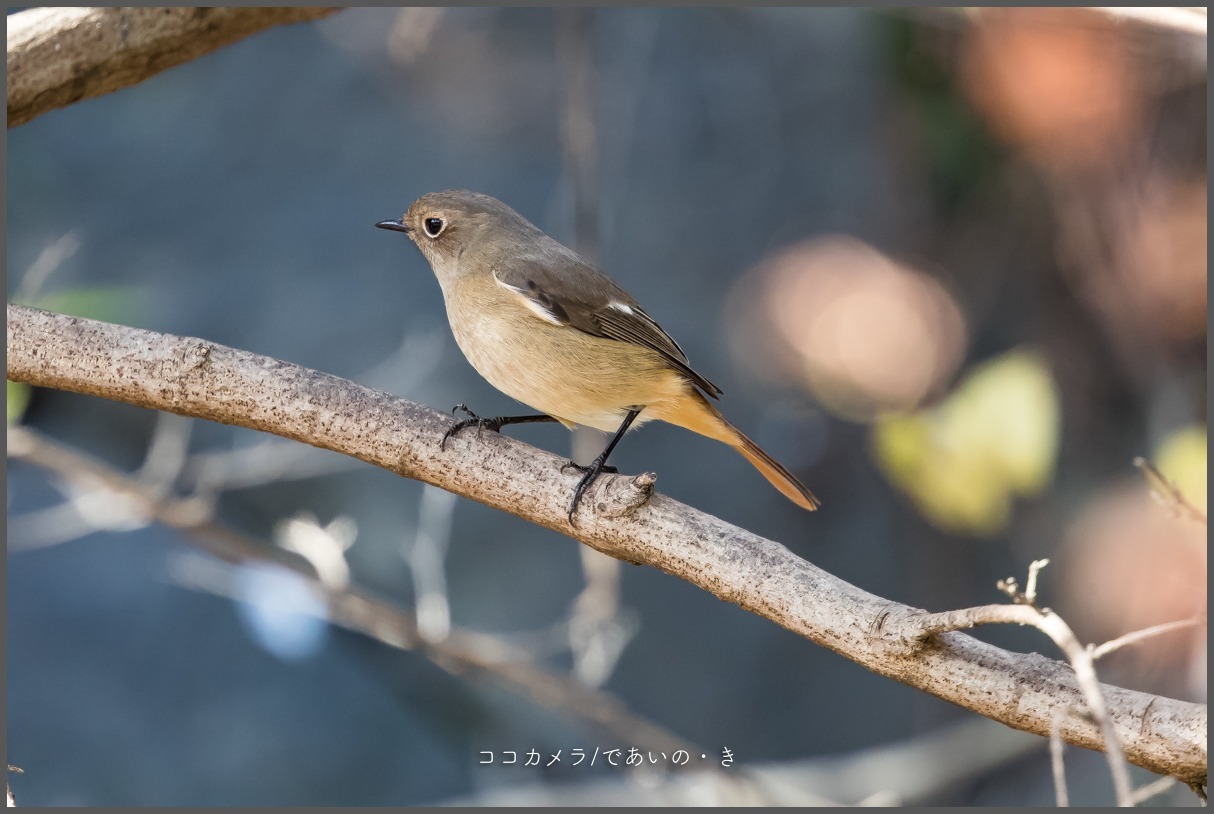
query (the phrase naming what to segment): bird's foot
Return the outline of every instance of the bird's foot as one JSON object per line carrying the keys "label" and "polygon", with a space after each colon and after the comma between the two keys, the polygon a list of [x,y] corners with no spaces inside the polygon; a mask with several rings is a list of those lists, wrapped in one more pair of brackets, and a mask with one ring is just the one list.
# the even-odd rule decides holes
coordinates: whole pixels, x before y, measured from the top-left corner
{"label": "bird's foot", "polygon": [[600,456],[588,466],[582,466],[570,461],[561,467],[562,472],[573,469],[583,473],[583,477],[579,481],[575,489],[573,497],[568,510],[568,519],[571,526],[576,525],[574,518],[577,507],[584,493],[598,476],[603,473],[618,474],[618,468],[605,464],[605,456]]}
{"label": "bird's foot", "polygon": [[457,412],[463,412],[469,417],[456,422],[447,430],[440,442],[440,450],[445,450],[445,444],[449,438],[470,426],[476,426],[479,432],[485,429],[499,433],[504,421],[498,418],[483,418],[474,413],[465,404],[461,403],[452,408],[453,417]]}

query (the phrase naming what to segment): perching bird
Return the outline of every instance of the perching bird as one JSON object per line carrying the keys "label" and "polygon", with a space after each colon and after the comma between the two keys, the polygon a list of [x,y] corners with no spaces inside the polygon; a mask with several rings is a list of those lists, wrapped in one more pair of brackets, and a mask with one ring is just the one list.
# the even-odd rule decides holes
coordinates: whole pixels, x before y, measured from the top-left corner
{"label": "perching bird", "polygon": [[504,425],[557,420],[569,428],[579,424],[616,434],[588,468],[570,464],[584,473],[575,490],[568,512],[571,525],[582,494],[602,471],[616,471],[605,462],[627,429],[656,418],[723,442],[739,451],[781,492],[802,508],[816,510],[819,502],[797,478],[730,423],[704,397],[718,398],[722,390],[691,368],[682,349],[617,282],[495,198],[466,190],[432,192],[417,199],[399,220],[380,221],[376,227],[404,232],[427,258],[441,286],[454,338],[471,365],[494,387],[541,414],[483,419],[460,406],[471,418],[455,423],[442,440],[473,424],[498,431]]}

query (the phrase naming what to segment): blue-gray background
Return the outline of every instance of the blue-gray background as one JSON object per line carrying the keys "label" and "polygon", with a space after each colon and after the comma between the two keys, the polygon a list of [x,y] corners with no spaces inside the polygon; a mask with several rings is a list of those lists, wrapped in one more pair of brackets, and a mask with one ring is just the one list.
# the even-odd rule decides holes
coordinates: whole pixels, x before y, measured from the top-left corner
{"label": "blue-gray background", "polygon": [[[461,400],[490,415],[514,408],[469,368],[446,332],[439,290],[419,253],[401,236],[372,229],[425,191],[464,187],[499,196],[557,238],[572,242],[572,188],[562,162],[557,14],[549,10],[446,10],[415,61],[392,61],[386,41],[397,11],[352,9],[319,24],[273,29],[122,91],[46,114],[8,134],[8,292],[47,244],[72,231],[80,245],[47,282],[51,291],[110,289],[115,321],[174,334],[192,335],[355,379],[395,352],[408,334],[426,341],[406,390],[384,380],[373,384],[442,410]],[[998,600],[994,579],[1022,571],[1057,531],[1047,510],[983,546],[932,530],[872,465],[864,427],[825,416],[799,389],[754,386],[730,355],[719,322],[730,285],[770,250],[813,234],[852,233],[884,250],[944,263],[951,215],[1005,158],[931,60],[908,45],[937,24],[899,14],[841,10],[633,10],[599,10],[592,20],[598,180],[598,260],[676,336],[698,368],[723,387],[725,413],[798,471],[828,508],[812,516],[794,508],[726,448],[677,429],[653,425],[622,443],[614,462],[625,472],[656,470],[661,491],[786,545],[829,571],[878,595],[934,610]],[[306,659],[279,659],[257,644],[233,602],[175,585],[169,559],[191,548],[170,529],[106,532],[8,558],[8,760],[28,770],[14,787],[22,804],[385,805],[437,802],[514,778],[476,766],[479,749],[590,748],[613,740],[591,727],[351,634],[333,630]],[[710,749],[727,744],[744,763],[812,758],[896,742],[969,714],[878,676],[680,581],[647,568],[624,567],[622,597],[640,625],[607,686],[639,713]],[[461,499],[456,507],[447,570],[455,624],[500,633],[535,630],[561,617],[584,584],[576,542]],[[275,521],[301,511],[354,517],[360,534],[349,556],[356,581],[408,605],[412,585],[399,548],[416,524],[422,486],[363,465],[335,475],[226,493],[219,507],[225,521],[267,538]],[[69,394],[40,391],[24,420],[128,470],[139,466],[156,419],[152,412]],[[972,329],[971,360],[1032,337],[1031,282],[1006,270],[1049,261],[1048,233],[1033,216],[1042,198],[1030,182],[1008,223],[1016,251],[976,273],[1000,274],[1003,309]],[[1044,746],[1030,757],[939,793],[942,803],[1049,804],[1053,798]],[[32,467],[9,466],[9,515],[52,504],[55,495]],[[1083,802],[1112,800],[1099,756],[1069,753]],[[190,440],[195,451],[253,443],[255,433],[199,423]],[[1144,433],[1129,409],[1099,463],[1129,461]],[[570,449],[564,430],[536,426],[511,434],[562,454]],[[991,641],[1049,652],[1040,639],[1013,631],[991,631]],[[552,780],[606,777],[568,770]],[[998,207],[990,207],[991,234],[1000,234]]]}

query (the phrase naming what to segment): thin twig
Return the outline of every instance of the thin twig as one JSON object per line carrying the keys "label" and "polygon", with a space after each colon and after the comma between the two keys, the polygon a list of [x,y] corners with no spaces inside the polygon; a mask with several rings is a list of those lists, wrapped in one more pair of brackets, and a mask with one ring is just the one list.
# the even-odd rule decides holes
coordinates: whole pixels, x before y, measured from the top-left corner
{"label": "thin twig", "polygon": [[451,618],[448,596],[445,563],[449,543],[456,498],[451,493],[426,485],[422,490],[417,522],[411,543],[403,552],[413,577],[419,633],[428,641],[442,641],[450,634]]}
{"label": "thin twig", "polygon": [[1142,471],[1151,489],[1151,496],[1178,516],[1185,516],[1207,526],[1207,517],[1205,513],[1188,499],[1174,482],[1166,477],[1154,466],[1144,458],[1136,457],[1133,462],[1134,466]]}
{"label": "thin twig", "polygon": [[1051,761],[1051,766],[1056,798],[1056,806],[1061,807],[1069,807],[1069,796],[1064,763],[1064,744],[1062,740],[1060,721],[1063,711],[1059,709],[1053,712],[1049,740],[1049,749]]}
{"label": "thin twig", "polygon": [[1098,646],[1088,645],[1088,649],[1092,659],[1097,660],[1123,647],[1135,645],[1154,637],[1175,631],[1195,627],[1206,623],[1206,619],[1201,617],[1170,622],[1128,633]]}
{"label": "thin twig", "polygon": [[350,471],[358,467],[358,462],[317,448],[304,446],[277,438],[269,438],[252,445],[229,450],[200,452],[190,456],[181,478],[181,487],[186,490],[206,494],[258,487],[271,483],[280,483],[326,476]]}
{"label": "thin twig", "polygon": [[79,250],[81,241],[75,229],[72,229],[46,244],[38,256],[21,277],[20,282],[8,301],[23,304],[32,304],[37,303],[48,278]]}
{"label": "thin twig", "polygon": [[1134,790],[1132,797],[1132,804],[1136,806],[1141,804],[1152,798],[1169,790],[1175,786],[1178,781],[1172,777],[1164,776]]}
{"label": "thin twig", "polygon": [[1121,20],[1143,23],[1186,33],[1207,36],[1207,16],[1205,8],[1183,7],[1091,7],[1092,9]]}
{"label": "thin twig", "polygon": [[[1082,7],[1087,10],[1108,18],[1116,23],[1146,25],[1187,35],[1207,36],[1207,16],[1205,7]],[[995,7],[972,6],[962,9],[941,9],[923,8],[924,12],[943,22],[961,16],[957,13],[947,14],[941,12],[958,12],[972,18],[980,18],[993,12]]]}
{"label": "thin twig", "polygon": [[1037,588],[1038,575],[1045,566],[1049,564],[1049,559],[1039,559],[1031,562],[1028,567],[1024,600],[1036,608]]}
{"label": "thin twig", "polygon": [[195,423],[181,417],[161,412],[157,417],[153,434],[146,453],[144,462],[135,477],[151,487],[168,493],[179,478],[187,462],[190,436]]}

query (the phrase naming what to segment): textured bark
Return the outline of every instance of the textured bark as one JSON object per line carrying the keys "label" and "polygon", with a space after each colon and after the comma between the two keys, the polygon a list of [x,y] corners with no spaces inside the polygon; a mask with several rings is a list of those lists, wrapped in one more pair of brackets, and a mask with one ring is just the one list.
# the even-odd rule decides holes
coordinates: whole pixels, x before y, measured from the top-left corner
{"label": "textured bark", "polygon": [[[452,419],[446,414],[330,375],[198,339],[173,336],[8,305],[8,378],[264,431],[351,456],[407,477],[421,480],[566,534],[610,556],[663,570],[783,626],[870,669],[1018,729],[1049,736],[1054,711],[1084,710],[1085,704],[1069,665],[1040,655],[1009,652],[953,631],[921,641],[923,611],[874,596],[825,572],[780,545],[648,490],[627,476],[602,476],[586,495],[572,529],[565,518],[568,499],[579,475],[560,471],[565,460],[498,434],[468,432],[451,438],[444,453],[438,443]],[[1101,684],[1113,725],[1129,762],[1200,785],[1206,778],[1206,706]],[[1066,713],[1061,734],[1068,743],[1099,750],[1103,743],[1098,726],[1080,716]]]}
{"label": "textured bark", "polygon": [[318,19],[334,12],[334,8],[191,8],[187,7],[69,8],[41,7],[20,12],[7,17],[7,93],[9,129],[29,121],[47,111],[133,85],[160,72],[275,25]]}

